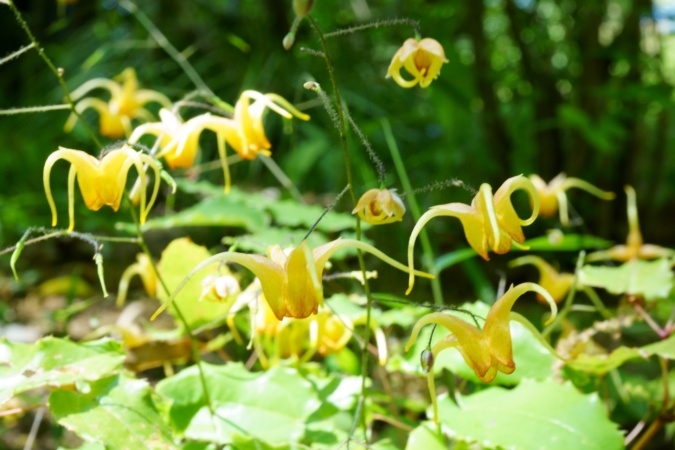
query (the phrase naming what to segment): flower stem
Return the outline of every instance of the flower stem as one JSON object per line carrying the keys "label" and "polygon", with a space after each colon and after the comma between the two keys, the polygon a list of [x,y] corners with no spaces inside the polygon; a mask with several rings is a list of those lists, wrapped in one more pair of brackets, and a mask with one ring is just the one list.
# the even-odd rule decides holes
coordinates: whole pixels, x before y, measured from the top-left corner
{"label": "flower stem", "polygon": [[[309,14],[307,18],[316,32],[321,42],[323,50],[323,55],[334,93],[339,124],[339,132],[343,149],[346,167],[347,180],[353,204],[356,205],[357,201],[352,176],[347,138],[347,129],[345,121],[343,105],[337,85],[325,37],[323,33],[313,18]],[[359,400],[359,404],[363,405],[366,397],[366,381],[368,374],[368,365],[369,359],[368,344],[370,340],[370,325],[371,319],[372,301],[363,255],[360,249],[357,249],[357,255],[360,269],[363,275],[364,283],[364,289],[367,301],[366,312],[366,320],[363,340],[364,338],[362,353],[362,376],[361,395]],[[356,215],[356,240],[361,240],[361,229],[360,218]],[[361,409],[357,407],[357,414],[355,414],[354,423],[358,421],[360,415],[363,419],[364,434],[366,430],[365,414],[361,415]]]}
{"label": "flower stem", "polygon": [[374,22],[338,30],[324,35],[326,39],[333,37],[341,36],[361,31],[372,28],[376,28],[388,26],[393,26],[401,24],[407,24],[413,27],[415,31],[415,35],[417,39],[421,38],[421,32],[418,21],[406,18],[401,18],[399,19],[379,20]]}
{"label": "flower stem", "polygon": [[27,113],[35,113],[52,111],[56,110],[60,110],[71,109],[71,105],[67,104],[61,104],[57,105],[37,106],[33,107],[13,108],[8,109],[0,110],[0,115],[11,115]]}
{"label": "flower stem", "polygon": [[[211,401],[202,364],[201,356],[197,344],[197,339],[193,334],[192,330],[177,304],[174,301],[173,307],[179,319],[183,325],[190,339],[194,359],[197,365],[200,379],[202,386],[205,402],[213,418],[216,414]],[[129,196],[126,196],[129,204],[132,218],[136,228],[137,235],[139,240],[138,244],[149,259],[151,265],[167,296],[171,296],[171,292],[162,277],[156,265],[144,239],[138,218],[129,198]]]}
{"label": "flower stem", "polygon": [[[411,193],[406,196],[409,202],[412,215],[416,222],[421,218],[421,211],[414,195],[412,194],[413,190],[404,165],[397,145],[388,120],[383,117],[382,124],[386,140],[400,180],[405,191]],[[424,262],[428,271],[435,276],[431,281],[434,303],[439,306],[444,304],[441,283],[434,263],[435,259],[428,234],[424,227],[420,233],[420,239],[422,244],[424,256]]]}
{"label": "flower stem", "polygon": [[39,44],[23,17],[15,5],[13,0],[7,0],[7,3],[14,13],[17,20],[36,49],[39,55],[47,65],[52,72],[57,78],[65,95],[66,100],[69,105],[72,112],[83,125],[89,135],[96,145],[101,149],[103,148],[96,136],[88,125],[83,119],[80,113],[76,109],[70,93],[64,80],[62,75],[63,71],[62,69],[57,69],[45,53],[43,48]]}

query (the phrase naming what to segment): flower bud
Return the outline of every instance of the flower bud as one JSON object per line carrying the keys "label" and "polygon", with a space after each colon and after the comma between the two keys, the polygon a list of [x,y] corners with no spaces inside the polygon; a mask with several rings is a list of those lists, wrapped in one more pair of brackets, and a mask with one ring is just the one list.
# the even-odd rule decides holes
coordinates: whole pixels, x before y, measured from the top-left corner
{"label": "flower bud", "polygon": [[295,33],[291,31],[284,38],[282,42],[282,44],[285,50],[290,50],[293,46],[295,42]]}
{"label": "flower bud", "polygon": [[432,370],[434,362],[434,358],[433,354],[430,350],[426,349],[421,353],[420,358],[421,365],[424,373],[428,373]]}
{"label": "flower bud", "polygon": [[320,85],[316,82],[312,81],[309,81],[305,83],[304,82],[303,87],[308,90],[316,91],[320,89]]}
{"label": "flower bud", "polygon": [[401,221],[405,212],[405,207],[400,197],[396,194],[394,189],[390,190],[386,189],[371,189],[362,195],[351,214],[358,213],[362,220],[373,225],[378,225]]}
{"label": "flower bud", "polygon": [[302,18],[309,14],[312,9],[314,5],[314,0],[293,0],[293,8],[296,15],[297,16]]}
{"label": "flower bud", "polygon": [[218,276],[210,275],[202,280],[202,292],[199,300],[206,300],[212,302],[224,302],[229,298],[240,293],[240,287],[237,279],[230,275],[226,275]]}

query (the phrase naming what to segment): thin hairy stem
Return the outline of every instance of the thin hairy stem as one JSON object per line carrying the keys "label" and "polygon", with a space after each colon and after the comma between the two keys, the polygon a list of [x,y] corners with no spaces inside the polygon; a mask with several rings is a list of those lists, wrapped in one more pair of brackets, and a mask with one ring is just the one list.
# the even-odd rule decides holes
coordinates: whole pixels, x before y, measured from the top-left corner
{"label": "thin hairy stem", "polygon": [[319,51],[304,47],[301,47],[300,50],[301,51],[317,57],[325,58],[325,56],[324,52]]}
{"label": "thin hairy stem", "polygon": [[153,38],[181,68],[186,74],[197,88],[212,97],[217,97],[205,83],[183,54],[182,54],[170,43],[166,37],[154,24],[137,5],[128,0],[123,0],[119,4],[137,18],[139,22],[150,34]]}
{"label": "thin hairy stem", "polygon": [[421,37],[421,30],[418,22],[414,20],[406,18],[397,19],[379,20],[374,22],[338,30],[324,35],[326,39],[350,34],[372,28],[376,28],[406,24],[411,26],[415,29],[415,34],[418,39]]}
{"label": "thin hairy stem", "polygon": [[[324,57],[334,93],[336,105],[338,110],[339,130],[345,160],[347,179],[353,204],[356,205],[357,199],[353,185],[353,183],[347,139],[347,131],[344,116],[340,113],[343,109],[342,103],[329,54],[326,40],[321,30],[313,18],[309,15],[306,16],[316,32],[321,42],[324,53]],[[367,300],[366,324],[364,332],[364,342],[362,352],[362,377],[361,394],[359,402],[362,405],[365,400],[366,394],[366,381],[368,373],[368,365],[369,355],[367,346],[370,339],[370,325],[372,309],[372,299],[370,293],[370,288],[366,274],[366,270],[362,251],[357,248],[357,255],[360,269],[363,275],[364,283],[364,289]],[[356,215],[356,239],[361,241],[361,225],[360,218]],[[358,410],[353,423],[356,424],[362,411]],[[364,436],[366,431],[365,415],[363,415],[363,420]],[[350,437],[353,436],[353,428]]]}
{"label": "thin hairy stem", "polygon": [[474,196],[478,194],[478,192],[475,188],[456,178],[452,178],[441,182],[436,181],[424,187],[413,190],[409,192],[404,192],[398,195],[401,197],[407,197],[405,196],[431,191],[442,189],[448,187],[460,187],[462,188]]}
{"label": "thin hairy stem", "polygon": [[7,0],[7,3],[14,13],[17,20],[36,49],[39,55],[59,81],[60,86],[64,92],[66,100],[69,105],[72,112],[82,124],[93,141],[100,149],[102,146],[94,133],[87,123],[83,119],[80,113],[76,109],[70,93],[62,75],[63,73],[63,69],[57,69],[41,47],[21,14],[12,0]]}
{"label": "thin hairy stem", "polygon": [[322,213],[312,226],[307,233],[303,238],[303,240],[306,240],[323,218],[335,205],[345,193],[349,189],[349,185],[347,185],[324,210]]}
{"label": "thin hairy stem", "polygon": [[27,51],[35,47],[35,43],[30,43],[32,44],[27,45],[12,53],[5,57],[0,59],[0,65],[4,64],[9,61],[15,58],[16,58]]}
{"label": "thin hairy stem", "polygon": [[[436,305],[443,305],[443,295],[440,280],[434,263],[435,259],[429,237],[426,229],[422,228],[420,235],[420,240],[422,244],[424,259],[424,263],[428,272],[436,276],[431,280],[432,292]],[[382,118],[382,124],[386,140],[396,168],[397,173],[405,191],[408,192],[413,192],[412,186],[409,179],[390,125],[388,119]],[[414,194],[408,194],[408,200],[413,218],[417,223],[421,216],[421,211]]]}
{"label": "thin hairy stem", "polygon": [[[202,364],[201,355],[200,355],[196,337],[194,336],[190,326],[181,311],[178,305],[174,301],[173,307],[176,314],[183,325],[190,339],[194,359],[197,365],[200,379],[202,386],[205,401],[212,417],[216,417],[216,413],[211,401]],[[127,194],[126,198],[133,221],[135,225],[136,231],[139,241],[139,245],[147,257],[155,274],[167,296],[172,294],[163,278],[158,270],[156,265],[143,236],[139,221],[129,196]]]}
{"label": "thin hairy stem", "polygon": [[367,152],[371,161],[375,167],[378,174],[378,180],[383,187],[385,182],[386,173],[384,165],[373,149],[371,144],[355,122],[349,113],[344,104],[342,110],[345,116],[348,120],[352,127],[352,128],[357,135],[361,141]]}
{"label": "thin hairy stem", "polygon": [[8,109],[0,110],[0,115],[11,115],[27,113],[36,113],[52,111],[57,110],[67,110],[71,109],[71,105],[67,104],[60,104],[62,105],[57,105],[37,106],[33,107],[13,108]]}

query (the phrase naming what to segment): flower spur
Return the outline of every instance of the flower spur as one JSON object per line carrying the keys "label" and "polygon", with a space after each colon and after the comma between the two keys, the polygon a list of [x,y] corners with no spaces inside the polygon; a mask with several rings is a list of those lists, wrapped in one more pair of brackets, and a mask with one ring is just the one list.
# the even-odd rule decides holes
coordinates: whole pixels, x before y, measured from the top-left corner
{"label": "flower spur", "polygon": [[[74,230],[74,187],[76,178],[86,207],[94,212],[107,205],[117,212],[119,208],[124,191],[129,170],[134,165],[139,175],[140,187],[140,221],[143,225],[157,196],[160,180],[160,166],[152,157],[136,151],[125,145],[120,148],[111,150],[97,158],[85,152],[61,147],[49,156],[45,164],[43,174],[44,188],[52,214],[52,227],[57,225],[57,213],[50,186],[50,174],[53,166],[59,159],[64,159],[71,164],[68,179],[69,217],[69,231]],[[143,165],[144,163],[153,168],[155,175],[154,189],[150,201],[146,203],[146,192],[147,180]]]}

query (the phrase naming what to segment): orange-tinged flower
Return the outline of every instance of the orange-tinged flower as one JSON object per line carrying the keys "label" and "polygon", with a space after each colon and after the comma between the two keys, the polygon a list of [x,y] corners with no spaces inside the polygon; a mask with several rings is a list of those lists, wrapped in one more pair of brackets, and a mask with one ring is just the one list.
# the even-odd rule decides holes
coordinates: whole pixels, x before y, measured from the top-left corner
{"label": "orange-tinged flower", "polygon": [[[539,197],[532,182],[520,174],[506,180],[493,196],[491,187],[487,184],[482,184],[471,205],[460,203],[453,203],[435,206],[420,217],[409,239],[408,254],[408,264],[411,272],[415,266],[413,258],[414,246],[417,236],[426,223],[433,218],[439,216],[446,216],[457,217],[462,223],[466,237],[471,247],[485,260],[489,260],[488,253],[488,247],[498,254],[503,254],[510,251],[514,240],[519,244],[524,242],[525,238],[521,226],[527,226],[534,222],[538,214],[539,208]],[[527,220],[520,219],[511,202],[511,193],[522,188],[528,193],[532,206],[532,214]],[[414,282],[414,275],[410,272],[408,294],[412,289]]]}
{"label": "orange-tinged flower", "polygon": [[514,359],[509,323],[512,318],[511,310],[516,300],[526,292],[533,291],[541,295],[545,298],[551,309],[552,314],[547,323],[551,322],[557,314],[557,307],[555,301],[545,289],[535,283],[524,283],[510,288],[490,309],[482,329],[455,316],[438,312],[429,314],[418,320],[406,345],[406,352],[414,344],[422,328],[428,324],[440,324],[452,333],[437,342],[431,349],[431,357],[427,361],[430,370],[427,375],[431,396],[434,408],[434,418],[437,424],[438,418],[437,407],[432,366],[434,360],[441,351],[450,348],[456,348],[480,380],[486,383],[491,382],[499,372],[510,374],[516,370]]}
{"label": "orange-tinged flower", "polygon": [[[529,264],[534,266],[539,270],[540,276],[538,283],[541,286],[549,293],[556,303],[560,303],[566,296],[572,286],[574,279],[574,275],[570,273],[559,273],[547,262],[542,258],[532,255],[528,255],[513,260],[509,263],[509,267],[516,267]],[[538,293],[536,299],[542,303],[546,302],[544,297]]]}
{"label": "orange-tinged flower", "polygon": [[675,255],[675,250],[665,248],[660,246],[649,244],[645,244],[642,236],[640,230],[635,189],[628,185],[624,187],[627,197],[627,211],[629,231],[625,245],[617,245],[607,250],[595,252],[588,255],[586,261],[595,261],[608,259],[625,262],[641,259],[649,260],[663,257],[667,258]]}
{"label": "orange-tinged flower", "polygon": [[[409,88],[419,84],[423,88],[428,87],[433,80],[437,78],[440,73],[442,64],[448,62],[444,52],[443,48],[439,42],[430,38],[426,38],[419,40],[409,38],[404,43],[402,47],[397,51],[392,60],[388,69],[387,78],[392,77],[397,84],[405,88]],[[401,76],[400,71],[402,65],[409,74],[413,76],[412,80],[408,81]]]}
{"label": "orange-tinged flower", "polygon": [[[171,103],[167,97],[160,93],[152,90],[138,89],[138,82],[135,70],[127,67],[121,74],[116,77],[121,83],[105,78],[98,78],[87,81],[72,93],[71,97],[75,101],[92,90],[98,88],[108,89],[111,96],[108,102],[92,97],[87,98],[78,102],[75,108],[77,112],[81,113],[88,108],[94,108],[99,114],[100,133],[104,136],[114,139],[131,134],[131,119],[140,119],[147,122],[155,119],[143,106],[151,102],[157,102],[167,108],[171,108]],[[74,126],[78,117],[72,114],[65,125],[65,129],[68,133]]]}
{"label": "orange-tinged flower", "polygon": [[[252,271],[260,280],[264,295],[276,318],[280,320],[284,317],[304,318],[316,313],[319,306],[323,304],[322,281],[322,272],[330,257],[338,250],[345,247],[355,247],[376,256],[385,262],[403,271],[408,272],[408,268],[389,257],[371,245],[353,239],[337,239],[312,250],[305,239],[287,255],[279,245],[268,247],[267,256],[255,255],[232,252],[226,252],[215,255],[205,260],[192,270],[175,290],[165,304],[156,311],[153,318],[163,311],[173,300],[186,283],[199,271],[216,262],[231,262],[239,264]],[[415,271],[415,275],[432,278],[431,274]]]}
{"label": "orange-tinged flower", "polygon": [[370,189],[362,195],[352,213],[358,213],[359,217],[369,224],[378,225],[401,221],[406,210],[401,198],[395,192],[395,190],[381,189]]}
{"label": "orange-tinged flower", "polygon": [[553,217],[559,210],[560,220],[565,227],[569,225],[568,203],[565,191],[571,188],[578,188],[598,197],[605,200],[611,200],[615,198],[614,193],[601,190],[587,182],[577,178],[567,177],[563,172],[554,178],[547,184],[542,178],[537,175],[530,175],[529,177],[539,194],[540,200],[540,211],[539,213],[541,217]]}
{"label": "orange-tinged flower", "polygon": [[127,295],[129,283],[132,277],[139,274],[145,290],[148,296],[152,298],[156,297],[157,276],[150,260],[145,253],[139,253],[137,256],[137,262],[129,266],[123,273],[120,279],[116,303],[117,307],[123,305]]}
{"label": "orange-tinged flower", "polygon": [[[136,167],[140,182],[140,220],[143,225],[157,195],[160,181],[160,167],[154,159],[147,155],[136,151],[125,145],[120,148],[112,150],[97,158],[83,151],[61,148],[50,155],[45,164],[43,175],[44,186],[48,202],[52,212],[52,226],[57,225],[57,214],[50,187],[50,174],[53,166],[59,159],[64,159],[71,164],[68,182],[70,232],[74,227],[74,185],[76,177],[85,203],[88,209],[95,211],[106,205],[110,206],[114,211],[118,211],[126,183],[128,172],[132,165]],[[155,175],[154,189],[150,201],[146,203],[146,189],[147,183],[145,171],[143,167],[144,163],[153,168]]]}

